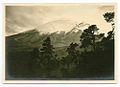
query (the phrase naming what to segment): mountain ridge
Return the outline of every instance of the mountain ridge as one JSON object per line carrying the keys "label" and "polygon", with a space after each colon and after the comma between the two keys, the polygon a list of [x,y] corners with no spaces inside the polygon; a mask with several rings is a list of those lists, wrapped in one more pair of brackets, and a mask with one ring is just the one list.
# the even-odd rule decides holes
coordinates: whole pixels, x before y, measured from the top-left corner
{"label": "mountain ridge", "polygon": [[[70,29],[69,30],[68,32],[64,31],[59,31],[44,33],[40,33],[42,32],[37,30],[39,29],[31,29],[31,30],[20,33],[13,35],[10,36],[6,36],[6,46],[11,50],[15,50],[16,52],[16,48],[18,50],[22,50],[26,49],[27,50],[26,48],[30,49],[37,48],[41,48],[42,46],[43,41],[48,37],[52,38],[51,39],[51,41],[52,45],[56,48],[57,47],[65,47],[70,45],[70,43],[75,42],[73,43],[78,43],[79,45],[80,41],[80,35],[82,34],[82,30],[81,29],[79,29],[85,27],[83,26],[84,24],[87,28],[88,24],[82,23],[78,24],[75,25],[77,26],[75,26]],[[81,26],[83,27],[78,27]]]}

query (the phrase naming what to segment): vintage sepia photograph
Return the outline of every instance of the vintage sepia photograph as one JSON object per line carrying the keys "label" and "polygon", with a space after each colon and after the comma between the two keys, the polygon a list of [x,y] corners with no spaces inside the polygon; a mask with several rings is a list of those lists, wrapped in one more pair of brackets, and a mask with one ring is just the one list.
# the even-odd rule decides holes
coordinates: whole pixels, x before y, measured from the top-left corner
{"label": "vintage sepia photograph", "polygon": [[37,81],[41,81],[47,83],[58,83],[79,83],[82,81],[115,81],[116,75],[116,51],[116,36],[117,26],[116,28],[117,23],[116,19],[117,15],[116,9],[116,3],[68,3],[64,4],[50,3],[42,4],[4,4],[4,53],[4,81],[24,81]]}

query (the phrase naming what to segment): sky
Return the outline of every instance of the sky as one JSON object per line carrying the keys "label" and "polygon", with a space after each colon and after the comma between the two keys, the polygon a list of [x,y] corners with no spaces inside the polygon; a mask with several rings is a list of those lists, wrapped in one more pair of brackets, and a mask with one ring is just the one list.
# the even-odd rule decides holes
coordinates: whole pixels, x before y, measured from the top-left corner
{"label": "sky", "polygon": [[[68,20],[72,21],[76,23],[80,23],[82,22],[90,24],[90,25],[95,24],[96,24],[99,29],[99,33],[100,32],[106,33],[111,30],[111,24],[106,22],[103,17],[103,14],[106,12],[113,12],[115,9],[114,4],[35,4],[30,5],[26,4],[24,5],[20,4],[18,5],[12,5],[6,6],[5,13],[5,29],[6,35],[11,35],[22,32],[33,29],[37,28],[38,26],[42,26],[48,23],[58,20],[63,20],[61,21]],[[49,28],[46,28],[46,32],[47,30]],[[56,27],[58,25],[57,23]]]}

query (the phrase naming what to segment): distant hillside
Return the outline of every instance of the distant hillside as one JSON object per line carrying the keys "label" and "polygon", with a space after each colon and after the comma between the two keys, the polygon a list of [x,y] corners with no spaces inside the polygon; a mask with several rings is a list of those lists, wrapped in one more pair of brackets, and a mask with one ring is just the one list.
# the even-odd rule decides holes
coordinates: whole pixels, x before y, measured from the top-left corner
{"label": "distant hillside", "polygon": [[[73,42],[76,43],[80,43],[80,36],[82,32],[81,29],[82,29],[87,26],[88,26],[88,24],[82,23],[74,25],[71,21],[59,20],[58,21],[54,21],[43,25],[40,27],[40,26],[35,29],[34,29],[20,33],[14,35],[8,36],[6,36],[6,41],[7,51],[22,51],[33,50],[31,49],[38,47],[36,48],[41,48],[41,46],[43,42],[46,38],[46,37],[50,36],[51,40],[52,43],[55,48],[58,47],[65,47],[71,45],[69,44]],[[50,31],[50,29],[53,29],[53,31]],[[46,31],[47,30],[49,31]]]}
{"label": "distant hillside", "polygon": [[55,32],[50,34],[42,34],[40,35],[38,31],[34,30],[30,30],[30,31],[25,32],[10,36],[7,36],[6,39],[6,43],[7,47],[8,47],[13,50],[14,49],[18,50],[22,49],[21,50],[25,48],[28,48],[41,47],[41,45],[43,41],[44,40],[45,40],[47,36],[50,36],[52,43],[54,47],[60,47],[67,46],[72,42],[80,43],[79,42],[79,38],[81,34],[81,30],[80,30],[77,32],[66,32],[68,33],[63,32],[63,31],[59,33]]}

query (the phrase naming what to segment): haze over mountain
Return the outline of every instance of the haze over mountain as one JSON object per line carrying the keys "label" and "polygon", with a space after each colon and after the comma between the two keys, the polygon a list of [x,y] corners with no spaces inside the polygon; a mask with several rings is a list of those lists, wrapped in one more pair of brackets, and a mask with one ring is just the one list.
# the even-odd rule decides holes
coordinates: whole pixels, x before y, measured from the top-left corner
{"label": "haze over mountain", "polygon": [[[48,22],[49,23],[44,24],[37,27],[36,29],[41,33],[53,33],[56,32],[56,33],[60,33],[61,31],[64,31],[66,33],[69,32],[70,30],[73,29],[73,28],[77,30],[79,30],[79,29],[82,30],[83,28],[85,28],[85,27],[87,28],[86,25],[90,25],[86,23],[80,23],[79,25],[78,23],[71,20],[56,20],[56,21]],[[78,25],[77,24],[78,24]]]}
{"label": "haze over mountain", "polygon": [[7,45],[10,48],[8,49],[16,50],[20,50],[18,51],[25,49],[33,49],[31,48],[39,47],[40,48],[43,42],[43,40],[44,40],[49,36],[50,36],[52,43],[54,47],[62,47],[69,46],[72,42],[76,43],[80,43],[80,36],[82,32],[82,30],[88,27],[90,25],[86,23],[84,23],[76,24],[75,22],[68,20],[55,20],[57,21],[50,22],[45,24],[41,26],[39,26],[35,29],[31,29],[31,30],[20,33],[14,35],[8,36],[6,37]]}
{"label": "haze over mountain", "polygon": [[[91,24],[96,24],[100,30],[98,31],[105,33],[106,33],[111,30],[111,25],[104,20],[103,15],[106,12],[110,11],[114,11],[114,5],[109,3],[110,4],[104,4],[102,3],[98,5],[99,4],[88,4],[83,3],[79,4],[61,4],[57,5],[53,4],[44,5],[42,4],[35,6],[31,5],[23,6],[6,6],[6,11],[5,22],[6,22],[5,29],[6,36],[15,34],[26,31],[31,29],[35,29],[37,27],[35,26],[45,27],[42,25],[46,24],[45,25],[50,22],[56,21],[57,20],[73,20],[79,22],[77,24],[81,22],[83,22]],[[75,23],[72,21],[73,24],[71,24],[71,26],[74,25]],[[46,30],[48,31],[47,28]],[[49,30],[52,32],[50,29]]]}
{"label": "haze over mountain", "polygon": [[[74,4],[38,4],[34,5],[30,4],[26,4],[25,6],[21,4],[17,5],[9,5],[5,6],[5,45],[5,64],[6,68],[5,77],[6,80],[114,80],[114,73],[115,69],[114,65],[115,61],[114,50],[115,45],[114,42],[115,39],[114,34],[114,23],[116,23],[114,16],[116,13],[116,4],[110,3],[90,3],[84,4],[86,3]],[[113,21],[109,23],[108,21]]]}

